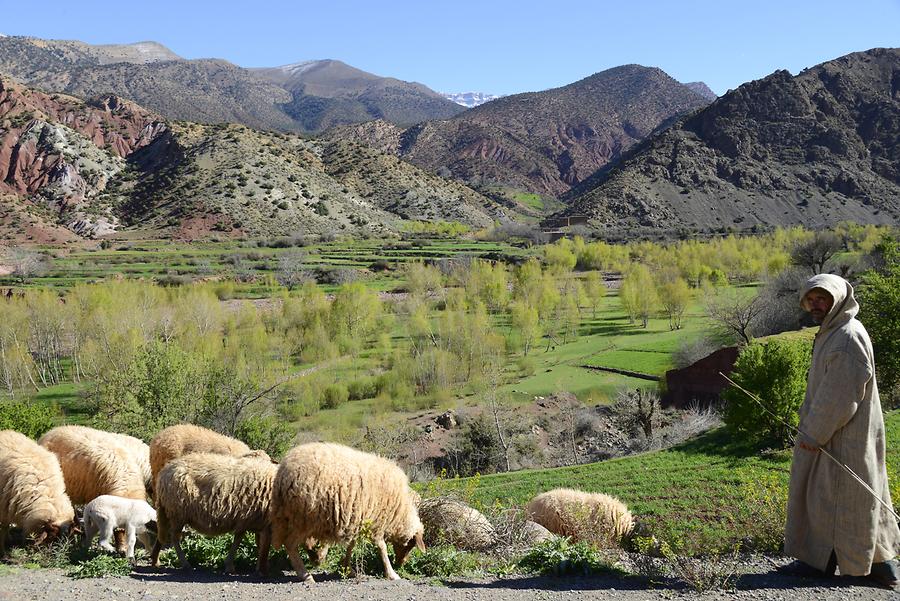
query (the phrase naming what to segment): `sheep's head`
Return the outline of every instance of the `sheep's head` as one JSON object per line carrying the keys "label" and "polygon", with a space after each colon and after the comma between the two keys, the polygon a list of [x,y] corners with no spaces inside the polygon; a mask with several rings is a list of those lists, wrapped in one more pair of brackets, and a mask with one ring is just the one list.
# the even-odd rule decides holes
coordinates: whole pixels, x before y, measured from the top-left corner
{"label": "sheep's head", "polygon": [[426,548],[424,542],[424,529],[420,522],[419,526],[411,538],[404,540],[394,541],[393,543],[395,554],[395,566],[402,566],[413,547],[418,548],[421,552],[425,552]]}
{"label": "sheep's head", "polygon": [[34,545],[48,544],[54,541],[61,536],[67,536],[70,532],[75,530],[74,525],[72,520],[60,522],[55,522],[49,519],[44,521],[33,531],[35,535]]}

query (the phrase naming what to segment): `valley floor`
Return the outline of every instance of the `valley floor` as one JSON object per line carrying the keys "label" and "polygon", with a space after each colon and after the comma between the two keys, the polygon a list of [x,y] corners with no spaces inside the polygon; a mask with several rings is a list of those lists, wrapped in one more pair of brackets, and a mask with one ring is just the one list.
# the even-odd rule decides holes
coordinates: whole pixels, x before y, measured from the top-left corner
{"label": "valley floor", "polygon": [[267,582],[251,576],[233,576],[203,571],[184,572],[168,569],[158,570],[140,566],[130,578],[116,578],[73,580],[58,570],[20,568],[2,572],[0,576],[0,601],[94,601],[108,599],[120,601],[157,601],[179,599],[219,599],[225,601],[247,601],[300,598],[310,601],[340,599],[378,600],[415,599],[514,601],[537,599],[614,599],[629,601],[682,598],[790,601],[833,599],[850,600],[877,600],[900,599],[900,593],[872,587],[861,579],[841,578],[819,581],[810,581],[783,577],[772,571],[772,565],[765,557],[747,559],[734,591],[716,591],[699,595],[688,589],[664,586],[651,587],[642,579],[624,579],[612,576],[570,577],[512,577],[481,579],[422,579],[393,582],[374,577],[340,580],[318,576],[321,582],[311,586],[296,582],[286,575]]}

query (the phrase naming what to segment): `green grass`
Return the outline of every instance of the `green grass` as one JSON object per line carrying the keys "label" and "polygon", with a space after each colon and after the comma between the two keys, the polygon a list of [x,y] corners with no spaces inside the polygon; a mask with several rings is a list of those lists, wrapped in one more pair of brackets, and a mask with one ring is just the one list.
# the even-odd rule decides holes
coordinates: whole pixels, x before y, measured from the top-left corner
{"label": "green grass", "polygon": [[521,192],[514,195],[514,200],[524,206],[540,211],[542,211],[545,207],[543,200],[539,194]]}
{"label": "green grass", "polygon": [[[532,470],[444,481],[438,485],[469,491],[476,504],[524,505],[536,494],[559,486],[614,495],[626,503],[636,517],[648,526],[651,533],[664,540],[673,541],[686,552],[697,553],[725,550],[742,540],[746,546],[774,550],[772,541],[780,537],[790,464],[790,451],[763,451],[735,441],[726,429],[718,429],[674,448],[590,464],[542,470]],[[900,410],[886,414],[887,457],[893,500],[900,494]]]}

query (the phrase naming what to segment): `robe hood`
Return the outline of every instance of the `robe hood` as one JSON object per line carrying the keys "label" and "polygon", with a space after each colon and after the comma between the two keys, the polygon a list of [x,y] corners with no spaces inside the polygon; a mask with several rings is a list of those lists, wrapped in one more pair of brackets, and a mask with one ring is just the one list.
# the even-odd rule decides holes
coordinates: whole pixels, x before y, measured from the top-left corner
{"label": "robe hood", "polygon": [[825,330],[836,324],[844,323],[856,316],[859,310],[859,305],[854,296],[854,291],[852,285],[842,277],[831,274],[819,274],[809,279],[801,290],[800,299],[800,305],[804,310],[809,311],[809,307],[805,300],[806,294],[814,288],[823,289],[831,295],[834,301],[831,309],[824,319],[821,325],[821,330]]}

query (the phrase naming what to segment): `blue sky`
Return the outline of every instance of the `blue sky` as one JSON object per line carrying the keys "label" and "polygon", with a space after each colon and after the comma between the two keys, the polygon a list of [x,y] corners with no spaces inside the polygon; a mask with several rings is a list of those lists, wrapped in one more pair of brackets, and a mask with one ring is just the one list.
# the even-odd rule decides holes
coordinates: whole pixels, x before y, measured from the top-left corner
{"label": "blue sky", "polygon": [[631,63],[660,67],[681,82],[704,80],[717,94],[782,68],[793,72],[851,52],[881,46],[900,47],[900,0],[759,0],[735,2],[729,0],[605,1],[456,0],[451,2],[407,1],[304,0],[239,2],[192,0],[142,2],[79,0],[64,2],[50,1],[35,9],[26,2],[1,1],[0,33],[58,39],[75,39],[97,44],[155,40],[186,58],[219,57],[242,66],[274,66],[311,59],[334,58],[379,75],[420,82],[438,91],[480,91],[506,94],[558,87],[614,66]]}

